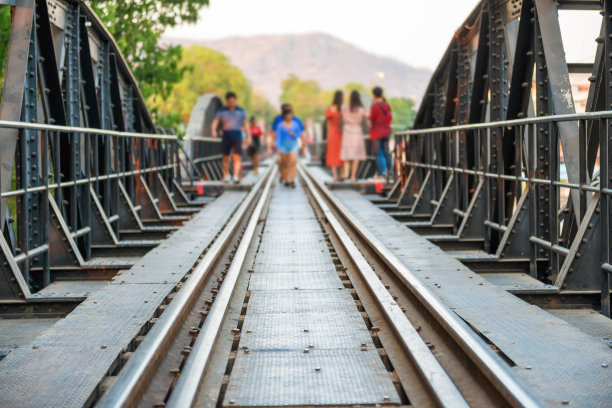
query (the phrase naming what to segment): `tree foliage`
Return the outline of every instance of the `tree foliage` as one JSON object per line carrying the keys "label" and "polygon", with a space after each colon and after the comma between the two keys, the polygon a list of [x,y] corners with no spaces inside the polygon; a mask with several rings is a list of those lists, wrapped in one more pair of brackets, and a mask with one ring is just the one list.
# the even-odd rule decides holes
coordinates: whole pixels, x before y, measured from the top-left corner
{"label": "tree foliage", "polygon": [[253,105],[253,93],[251,85],[240,69],[232,65],[226,56],[219,52],[197,45],[184,49],[182,58],[177,65],[183,72],[182,78],[174,87],[171,93],[165,97],[159,94],[149,99],[149,105],[158,111],[160,116],[176,114],[186,124],[189,120],[190,114],[198,98],[204,93],[215,93],[222,97],[230,89],[238,94],[238,102],[248,113]]}
{"label": "tree foliage", "polygon": [[139,84],[141,90],[145,98],[157,95],[164,97],[170,93],[174,84],[180,81],[187,67],[179,65],[182,50],[181,46],[174,46],[162,47],[159,42],[161,36],[168,28],[185,23],[196,23],[199,12],[210,0],[89,0],[90,4],[114,37],[121,51],[127,60]]}
{"label": "tree foliage", "polygon": [[265,123],[271,123],[276,115],[278,114],[278,109],[274,106],[263,96],[257,93],[254,93],[253,96],[252,108],[250,114],[259,118],[264,119]]}
{"label": "tree foliage", "polygon": [[10,36],[11,22],[11,7],[6,5],[0,5],[0,98],[4,83],[4,72],[5,70]]}
{"label": "tree foliage", "polygon": [[405,98],[388,98],[388,102],[392,110],[393,114],[393,125],[396,126],[407,127],[412,126],[416,115],[416,112],[414,108],[415,103],[413,99]]}
{"label": "tree foliage", "polygon": [[331,100],[331,92],[322,90],[316,81],[312,80],[302,80],[291,74],[288,78],[282,81],[282,93],[280,98],[282,103],[291,103],[296,114],[302,118],[321,119],[325,113],[326,108]]}
{"label": "tree foliage", "polygon": [[344,96],[348,96],[350,92],[350,91],[355,90],[361,93],[369,93],[365,86],[362,84],[354,82],[348,82],[344,87],[344,91],[347,95]]}

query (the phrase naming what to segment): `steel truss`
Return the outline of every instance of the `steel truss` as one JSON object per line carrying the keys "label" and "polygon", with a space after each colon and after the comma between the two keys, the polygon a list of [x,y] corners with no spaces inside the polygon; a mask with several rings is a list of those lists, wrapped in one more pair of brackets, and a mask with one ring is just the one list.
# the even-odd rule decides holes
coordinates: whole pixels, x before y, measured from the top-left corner
{"label": "steel truss", "polygon": [[[128,238],[166,234],[195,210],[181,187],[184,177],[199,177],[191,158],[186,156],[178,139],[155,127],[129,67],[109,33],[85,2],[74,0],[25,0],[12,3],[12,24],[2,100],[0,106],[0,227],[0,301],[31,300],[33,293],[51,283],[60,271],[85,274],[93,268],[104,268],[104,264],[97,261],[97,254],[119,253],[127,248],[150,249],[156,241],[133,241]],[[218,142],[208,140],[204,154],[214,161],[219,150]]]}
{"label": "steel truss", "polygon": [[[389,196],[408,214],[408,226],[429,233],[432,241],[444,246],[479,250],[487,262],[497,261],[501,269],[514,262],[533,276],[566,292],[601,292],[601,312],[610,317],[611,206],[610,202],[612,166],[610,156],[612,113],[612,1],[483,0],[456,32],[428,87],[415,121],[414,130],[397,133],[396,148],[400,180]],[[569,64],[565,61],[558,16],[558,8],[601,10],[602,18],[601,34],[597,39],[597,55],[593,64]],[[569,72],[591,72],[587,114],[575,114]],[[563,160],[570,180],[562,183],[559,172]],[[599,150],[600,170],[595,166]]]}

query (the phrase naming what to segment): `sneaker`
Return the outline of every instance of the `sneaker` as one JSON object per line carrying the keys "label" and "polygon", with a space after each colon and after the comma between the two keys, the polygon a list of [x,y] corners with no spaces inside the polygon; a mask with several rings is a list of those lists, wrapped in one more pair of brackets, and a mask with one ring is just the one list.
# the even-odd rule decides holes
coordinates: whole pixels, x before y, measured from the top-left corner
{"label": "sneaker", "polygon": [[293,189],[297,187],[296,186],[295,182],[291,182],[289,186],[289,187]]}
{"label": "sneaker", "polygon": [[233,179],[234,184],[238,184],[240,183],[240,179],[236,176],[234,176]]}
{"label": "sneaker", "polygon": [[369,182],[376,182],[374,183],[382,182],[384,181],[384,177],[380,175],[376,175],[369,178],[368,179]]}
{"label": "sneaker", "polygon": [[228,175],[222,180],[225,183],[231,183],[231,177],[232,176]]}

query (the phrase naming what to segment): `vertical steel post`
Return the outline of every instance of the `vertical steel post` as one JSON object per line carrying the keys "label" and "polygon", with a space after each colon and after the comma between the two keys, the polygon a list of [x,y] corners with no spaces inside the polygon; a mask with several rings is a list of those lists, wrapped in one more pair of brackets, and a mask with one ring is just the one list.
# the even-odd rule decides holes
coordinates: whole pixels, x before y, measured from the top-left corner
{"label": "vertical steel post", "polygon": [[[533,124],[528,126],[528,133],[527,137],[528,143],[528,161],[527,166],[529,197],[529,236],[537,236],[540,228],[537,222],[539,216],[538,211],[539,207],[538,202],[538,188],[532,179],[537,178],[536,170],[537,152],[536,142],[537,144],[536,127],[539,125]],[[540,252],[538,246],[534,243],[530,243],[530,252],[529,250],[530,261],[529,265],[530,275],[534,278],[538,278],[538,267],[537,262]]]}
{"label": "vertical steel post", "polygon": [[[559,237],[559,219],[558,215],[559,207],[559,188],[551,183],[549,188],[548,207],[548,215],[550,222],[549,226],[550,232],[550,241],[553,246],[558,245]],[[558,129],[555,122],[550,124],[549,129],[548,147],[549,151],[549,177],[551,181],[559,181],[559,146]],[[549,251],[550,263],[550,281],[555,282],[559,272],[559,254],[552,249]]]}
{"label": "vertical steel post", "polygon": [[[534,38],[536,94],[536,116],[550,115],[552,109],[549,103],[550,91],[546,61],[539,24],[539,16],[535,10],[535,33]],[[537,183],[535,187],[534,205],[536,210],[535,215],[535,231],[537,237],[552,242],[551,231],[552,215],[550,211],[550,186]],[[534,177],[541,179],[547,179],[552,176],[549,165],[552,156],[556,154],[553,150],[553,146],[549,146],[549,136],[552,130],[550,124],[542,123],[536,125],[535,154],[535,172]],[[537,247],[537,258],[548,257],[553,253],[541,247]],[[539,279],[547,279],[547,276],[538,276]]]}
{"label": "vertical steel post", "polygon": [[[35,248],[40,243],[39,232],[42,228],[40,209],[37,199],[40,194],[27,192],[30,187],[38,186],[40,181],[38,175],[38,136],[36,131],[26,130],[19,132],[19,151],[17,163],[17,185],[26,191],[18,200],[19,205],[17,221],[18,231],[18,240],[21,253],[26,253],[26,259],[23,263],[21,268],[26,284],[31,285],[30,267],[34,264],[27,256],[29,250]],[[31,32],[28,57],[26,68],[24,94],[24,121],[37,123],[37,64],[38,60],[37,45],[37,34],[35,28]],[[32,26],[36,28],[36,12],[34,12]]]}
{"label": "vertical steel post", "polygon": [[[612,208],[610,201],[610,194],[603,191],[610,189],[612,185],[610,177],[612,177],[612,160],[610,160],[610,148],[612,137],[612,121],[604,119],[600,125],[600,184],[602,191],[600,198],[601,202],[601,264],[610,264],[611,258],[612,228],[611,222]],[[604,64],[605,68],[605,87],[606,109],[612,109],[612,0],[604,0],[604,13],[603,17],[605,29],[604,43],[605,53],[605,60]],[[610,275],[605,269],[601,269],[601,310],[604,315],[610,317]]]}
{"label": "vertical steel post", "polygon": [[[102,129],[113,129],[111,106],[110,85],[111,80],[110,75],[110,44],[107,42],[101,46],[101,63],[102,67],[101,72],[100,87],[100,104]],[[107,175],[111,173],[111,147],[112,141],[110,136],[98,136],[100,175]],[[111,186],[112,182],[109,179],[101,182],[102,204],[105,213],[108,215],[112,214],[111,203]]]}
{"label": "vertical steel post", "polygon": [[[505,119],[505,114],[507,94],[507,80],[508,74],[505,62],[505,35],[500,6],[495,1],[489,1],[489,45],[490,49],[489,56],[489,84],[490,92],[489,115],[490,121],[499,121]],[[489,202],[492,207],[490,212],[494,221],[501,225],[505,224],[504,206],[505,208],[504,183],[502,179],[489,181]],[[494,127],[490,135],[489,146],[491,158],[489,171],[493,173],[503,172],[502,139],[503,132],[500,128]],[[492,231],[492,243],[497,246],[501,237],[498,231]]]}
{"label": "vertical steel post", "polygon": [[[67,14],[66,19],[65,43],[66,53],[65,59],[64,84],[66,111],[66,121],[68,125],[77,127],[81,125],[80,100],[80,68],[79,64],[80,42],[79,5],[73,5]],[[69,180],[73,181],[78,179],[82,176],[81,163],[81,135],[76,133],[69,134],[70,146]],[[69,187],[69,211],[68,224],[72,231],[77,231],[81,223],[78,220],[79,212],[82,187],[77,185]],[[85,257],[90,258],[90,250],[89,245],[84,245]],[[78,241],[84,242],[83,238]]]}

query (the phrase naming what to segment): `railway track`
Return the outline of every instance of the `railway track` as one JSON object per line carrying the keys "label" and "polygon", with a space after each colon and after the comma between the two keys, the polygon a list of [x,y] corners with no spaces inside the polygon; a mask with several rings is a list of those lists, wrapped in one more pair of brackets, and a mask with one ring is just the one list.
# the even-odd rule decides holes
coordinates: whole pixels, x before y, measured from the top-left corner
{"label": "railway track", "polygon": [[[109,378],[96,407],[140,406],[175,407],[206,406],[397,405],[458,407],[469,406],[541,406],[510,371],[511,362],[481,338],[425,286],[390,252],[352,216],[323,184],[310,175],[307,167],[299,165],[300,182],[296,190],[290,191],[276,184],[276,169],[273,165],[251,192],[160,315],[115,377]],[[293,254],[288,257],[300,275],[300,262],[306,264],[309,254],[298,249],[307,246],[306,236],[311,232],[321,244],[321,268],[330,274],[311,275],[304,284],[266,291],[261,277],[291,280],[284,272],[265,274],[271,248],[287,242],[269,241],[282,223],[292,224],[296,232],[289,239]],[[374,386],[364,385],[362,401],[358,383],[346,372],[330,380],[335,387],[325,388],[320,376],[335,374],[333,363],[327,366],[326,359],[341,367],[346,356],[355,356],[355,370],[365,377],[377,379],[381,393]],[[344,323],[334,323],[335,333],[319,340],[316,322],[336,318],[344,319],[354,332],[366,335],[359,338],[343,338]],[[292,318],[295,308],[300,324],[288,320],[272,337],[262,331],[255,323],[272,316],[262,327],[270,328],[286,317]],[[339,287],[320,289],[307,286],[314,283],[313,277],[341,282]],[[314,308],[322,315],[302,316],[308,297],[324,302]],[[263,315],[261,307],[272,308],[281,300],[285,315]],[[323,311],[334,299],[349,307]],[[287,356],[275,366],[265,356]],[[305,345],[297,350],[290,349],[297,339]],[[291,331],[300,325],[306,326],[299,334]],[[353,353],[352,346],[356,341],[360,353]],[[265,341],[271,342],[267,348],[260,345]]]}

